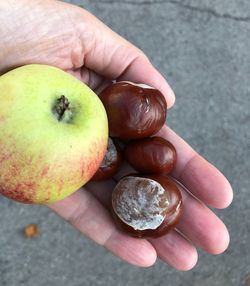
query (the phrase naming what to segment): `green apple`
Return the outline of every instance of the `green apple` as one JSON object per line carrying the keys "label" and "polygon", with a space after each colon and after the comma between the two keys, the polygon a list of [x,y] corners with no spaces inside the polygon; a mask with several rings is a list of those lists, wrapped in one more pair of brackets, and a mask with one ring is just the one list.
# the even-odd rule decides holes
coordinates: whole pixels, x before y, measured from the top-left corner
{"label": "green apple", "polygon": [[62,199],[69,195],[85,184],[94,175],[102,161],[106,151],[108,139],[108,124],[106,112],[97,95],[87,86],[69,74],[57,68],[45,65],[32,64],[17,68],[5,74],[0,77],[0,193],[12,199],[25,203],[51,203]]}

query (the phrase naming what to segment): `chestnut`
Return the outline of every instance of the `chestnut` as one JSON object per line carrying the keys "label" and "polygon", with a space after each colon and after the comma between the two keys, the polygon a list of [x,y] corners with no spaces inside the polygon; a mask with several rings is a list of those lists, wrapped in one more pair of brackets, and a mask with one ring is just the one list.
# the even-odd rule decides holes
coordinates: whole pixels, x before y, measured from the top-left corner
{"label": "chestnut", "polygon": [[115,222],[120,229],[130,235],[138,238],[149,237],[159,237],[164,235],[174,228],[178,222],[181,213],[182,205],[182,199],[181,194],[176,184],[171,179],[166,176],[160,175],[148,175],[143,177],[136,175],[129,175],[120,180],[113,191],[112,196],[112,212]]}
{"label": "chestnut", "polygon": [[125,158],[132,167],[136,170],[142,173],[151,173],[149,174],[162,173],[167,174],[171,172],[175,166],[177,158],[176,148],[168,141],[161,137],[156,136],[153,137],[132,141],[127,144],[125,148],[124,153]]}
{"label": "chestnut", "polygon": [[90,179],[93,181],[99,181],[108,179],[112,177],[117,173],[122,162],[122,153],[120,148],[117,142],[111,138],[109,136],[107,150],[103,160],[99,168],[92,178]]}
{"label": "chestnut", "polygon": [[145,85],[136,84],[129,82],[116,82],[103,90],[100,95],[100,98],[103,103],[107,113],[109,125],[110,136],[125,140],[144,138],[148,137],[158,132],[162,127],[166,121],[167,109],[167,104],[165,99],[161,92],[155,89]]}

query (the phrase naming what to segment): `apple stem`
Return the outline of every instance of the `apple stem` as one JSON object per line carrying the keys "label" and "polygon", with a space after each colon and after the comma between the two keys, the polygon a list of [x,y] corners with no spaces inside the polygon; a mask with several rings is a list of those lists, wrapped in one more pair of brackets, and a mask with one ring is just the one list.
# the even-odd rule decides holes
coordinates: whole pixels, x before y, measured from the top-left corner
{"label": "apple stem", "polygon": [[59,121],[62,120],[62,119],[64,115],[65,111],[70,109],[69,107],[70,103],[68,99],[63,95],[59,98],[58,98],[56,103],[54,107],[55,112],[57,113],[57,117]]}

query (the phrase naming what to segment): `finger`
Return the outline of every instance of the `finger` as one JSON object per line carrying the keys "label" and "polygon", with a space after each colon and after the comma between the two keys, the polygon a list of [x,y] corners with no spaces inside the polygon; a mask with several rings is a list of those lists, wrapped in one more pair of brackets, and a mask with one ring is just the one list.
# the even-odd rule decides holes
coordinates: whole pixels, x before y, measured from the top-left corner
{"label": "finger", "polygon": [[111,81],[98,74],[92,70],[89,69],[85,67],[82,67],[77,69],[71,70],[73,69],[64,70],[69,73],[86,84],[97,94],[98,94],[106,87],[112,83]]}
{"label": "finger", "polygon": [[108,209],[110,210],[112,205],[112,200],[111,195],[112,197],[112,192],[116,185],[116,182],[112,179],[108,179],[108,180],[97,182],[91,181],[85,185],[86,190],[92,194],[96,199]]}
{"label": "finger", "polygon": [[82,25],[82,29],[80,32],[80,37],[83,45],[84,65],[88,68],[105,77],[112,79],[125,80],[147,84],[160,90],[166,98],[168,107],[171,107],[174,103],[175,97],[171,88],[163,77],[153,66],[143,52],[114,32],[90,13],[82,9],[82,20],[85,25]]}
{"label": "finger", "polygon": [[229,236],[227,228],[221,220],[208,208],[201,202],[188,193],[188,191],[182,185],[178,184],[179,188],[182,192],[183,206],[183,210],[177,228],[179,230],[191,241],[198,247],[202,248],[205,251],[212,254],[219,254],[225,251],[229,244]]}
{"label": "finger", "polygon": [[232,201],[233,197],[232,189],[228,181],[222,173],[198,154],[181,138],[169,128],[165,125],[162,130],[157,134],[170,141],[175,147],[177,151],[177,163],[175,168],[173,172],[173,176],[179,180],[189,191],[206,204],[216,208],[224,208],[230,205]]}
{"label": "finger", "polygon": [[180,234],[177,231],[173,230],[166,235],[162,237],[155,239],[150,239],[150,241],[156,250],[158,257],[171,266],[179,270],[186,271],[192,269],[196,265],[198,258],[198,254],[196,248]]}
{"label": "finger", "polygon": [[148,267],[155,263],[156,257],[156,253],[152,245],[147,240],[141,239],[136,239],[125,235],[116,229],[110,214],[90,193],[85,190],[81,189],[65,199],[49,205],[47,206],[85,235],[117,256],[131,264],[143,267]]}

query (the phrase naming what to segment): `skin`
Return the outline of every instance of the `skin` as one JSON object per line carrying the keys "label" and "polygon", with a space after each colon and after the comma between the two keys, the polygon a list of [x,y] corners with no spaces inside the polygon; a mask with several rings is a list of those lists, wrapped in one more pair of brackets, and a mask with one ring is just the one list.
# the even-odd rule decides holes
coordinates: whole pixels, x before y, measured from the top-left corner
{"label": "skin", "polygon": [[[229,242],[229,236],[226,226],[207,206],[222,209],[229,206],[233,197],[232,189],[228,181],[217,169],[198,154],[180,137],[172,130],[164,126],[158,135],[167,139],[176,147],[178,158],[176,167],[171,175],[182,183],[181,189],[184,200],[184,213],[176,230],[163,237],[149,240],[132,238],[120,232],[115,226],[108,209],[110,202],[110,195],[116,181],[112,179],[104,182],[90,183],[62,201],[47,206],[85,235],[117,256],[131,264],[147,268],[155,263],[157,256],[165,262],[175,268],[181,270],[188,270],[194,267],[197,261],[197,246],[210,254],[220,254],[227,249]],[[55,65],[69,72],[88,84],[93,89],[98,93],[111,79],[126,80],[145,83],[159,89],[165,96],[170,108],[174,102],[174,94],[166,81],[152,65],[144,54],[138,49],[112,31],[92,15],[81,8],[60,2],[44,0],[40,1],[18,0],[0,1],[0,25],[1,29],[0,56],[0,72],[4,72],[16,66],[29,63],[42,63]],[[117,178],[131,171],[129,166],[124,166]],[[197,200],[187,192],[187,189],[199,199]]]}

